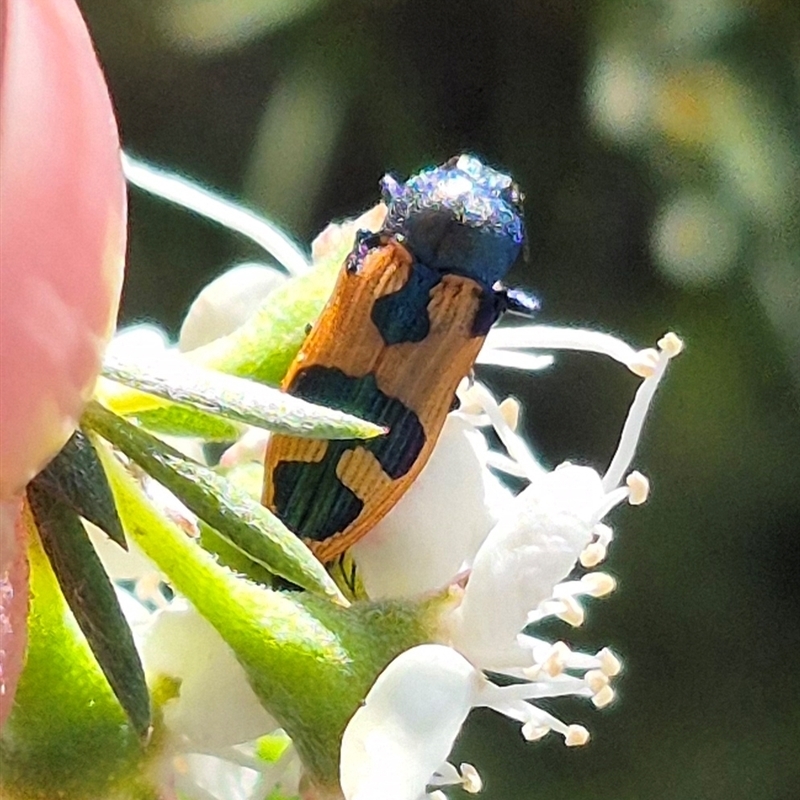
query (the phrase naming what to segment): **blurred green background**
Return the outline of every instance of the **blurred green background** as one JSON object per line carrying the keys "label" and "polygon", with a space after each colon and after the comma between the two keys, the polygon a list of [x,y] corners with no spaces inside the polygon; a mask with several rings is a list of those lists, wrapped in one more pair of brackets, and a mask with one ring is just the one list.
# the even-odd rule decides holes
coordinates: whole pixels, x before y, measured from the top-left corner
{"label": "blurred green background", "polygon": [[[567,718],[588,724],[594,739],[585,749],[567,751],[556,737],[525,745],[516,727],[490,713],[473,715],[457,755],[480,766],[487,800],[566,799],[787,800],[800,796],[800,692],[795,672],[800,654],[800,4],[793,0],[667,0],[634,3],[567,0],[148,0],[81,0],[114,96],[125,144],[131,152],[199,179],[262,210],[307,243],[329,219],[363,210],[377,199],[377,181],[387,169],[405,174],[467,150],[511,171],[526,192],[531,260],[514,271],[510,282],[533,289],[543,299],[542,321],[603,327],[644,346],[672,328],[688,343],[658,400],[639,465],[654,481],[649,504],[616,514],[617,539],[607,566],[621,581],[618,593],[590,608],[587,625],[574,637],[591,647],[610,643],[626,660],[617,703],[603,712],[560,704]],[[221,230],[135,192],[132,198],[130,260],[122,320],[156,319],[174,332],[190,300],[209,279],[235,262],[263,256]],[[635,382],[621,369],[593,356],[564,355],[550,371],[534,376],[483,373],[495,388],[523,399],[529,436],[552,463],[574,456],[603,468],[610,455]]]}

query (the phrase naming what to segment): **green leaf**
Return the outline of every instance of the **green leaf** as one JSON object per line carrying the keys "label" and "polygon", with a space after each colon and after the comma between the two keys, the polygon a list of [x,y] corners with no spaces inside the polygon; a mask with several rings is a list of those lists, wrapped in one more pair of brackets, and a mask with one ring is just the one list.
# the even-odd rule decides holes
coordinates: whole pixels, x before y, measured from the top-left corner
{"label": "green leaf", "polygon": [[274,575],[233,545],[224,537],[201,519],[198,523],[200,544],[207,551],[215,555],[219,563],[254,582],[271,588],[275,582]]}
{"label": "green leaf", "polygon": [[103,374],[107,378],[175,403],[239,422],[294,436],[327,439],[371,438],[387,433],[384,428],[340,411],[315,405],[272,388],[244,379],[196,366],[183,357],[177,356],[155,363],[140,364],[124,363],[111,357],[104,363]]}
{"label": "green leaf", "polygon": [[188,459],[161,441],[104,408],[94,401],[86,409],[82,423],[111,443],[177,496],[187,507],[214,529],[233,546],[270,571],[309,591],[340,602],[341,594],[323,567],[306,546],[267,509],[211,469]]}
{"label": "green leaf", "polygon": [[[306,338],[308,326],[314,323],[331,295],[343,260],[336,253],[336,257],[316,267],[308,274],[288,280],[269,294],[257,311],[233,332],[191,352],[189,356],[194,363],[229,374],[247,378],[264,384],[279,385]],[[352,243],[352,237],[344,249],[344,256]]]}
{"label": "green leaf", "polygon": [[122,526],[115,508],[113,497],[104,471],[92,444],[79,428],[73,434],[64,447],[35,479],[38,486],[46,489],[48,493],[60,499],[77,513],[103,530],[109,537],[123,548],[127,549]]}
{"label": "green leaf", "polygon": [[146,736],[151,726],[151,709],[143,668],[129,628],[120,607],[113,587],[76,512],[35,480],[28,487],[27,496],[42,543],[64,596],[112,689],[139,735]]}
{"label": "green leaf", "polygon": [[169,436],[198,438],[210,442],[229,442],[238,438],[243,432],[242,426],[226,419],[203,412],[191,407],[172,404],[163,404],[128,416],[142,426],[160,435]]}

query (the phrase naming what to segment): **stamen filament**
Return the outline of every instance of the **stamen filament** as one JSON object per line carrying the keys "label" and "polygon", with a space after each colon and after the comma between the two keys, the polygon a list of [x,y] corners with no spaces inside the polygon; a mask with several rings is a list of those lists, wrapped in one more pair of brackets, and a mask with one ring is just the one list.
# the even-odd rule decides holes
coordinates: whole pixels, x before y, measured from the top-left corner
{"label": "stamen filament", "polygon": [[607,491],[616,487],[621,483],[624,475],[629,469],[635,453],[649,408],[659,383],[665,372],[668,362],[672,356],[669,350],[661,350],[656,368],[652,376],[645,379],[639,387],[636,393],[624,425],[617,449],[603,479],[603,486]]}
{"label": "stamen filament", "polygon": [[540,325],[528,325],[513,327],[497,327],[491,330],[486,339],[487,349],[494,351],[506,349],[572,350],[596,353],[607,356],[629,368],[633,364],[638,363],[639,352],[623,341],[609,334],[581,329]]}
{"label": "stamen filament", "polygon": [[306,257],[289,236],[262,217],[250,210],[192,182],[180,175],[154,167],[126,153],[122,155],[123,171],[128,182],[143,190],[224,226],[250,239],[270,254],[289,275],[300,275],[309,271],[309,264]]}

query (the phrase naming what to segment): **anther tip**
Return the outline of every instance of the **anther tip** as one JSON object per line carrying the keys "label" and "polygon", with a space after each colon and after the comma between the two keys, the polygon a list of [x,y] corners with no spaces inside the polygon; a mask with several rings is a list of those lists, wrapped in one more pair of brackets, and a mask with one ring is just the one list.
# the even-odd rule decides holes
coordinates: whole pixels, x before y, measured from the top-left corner
{"label": "anther tip", "polygon": [[586,574],[582,577],[580,582],[585,589],[591,596],[596,598],[605,596],[611,593],[616,589],[617,583],[615,579],[609,574],[600,572]]}
{"label": "anther tip", "polygon": [[600,664],[600,668],[608,677],[614,677],[619,674],[622,668],[622,663],[618,657],[608,648],[603,648],[597,655]]}
{"label": "anther tip", "polygon": [[565,740],[565,744],[570,747],[586,745],[585,744],[589,741],[590,735],[588,730],[584,726],[578,725],[569,725]]}
{"label": "anther tip", "polygon": [[605,686],[596,693],[591,699],[594,706],[599,709],[607,706],[614,700],[615,696],[614,690],[609,686]]}
{"label": "anther tip", "polygon": [[466,792],[470,794],[476,794],[481,792],[483,788],[483,782],[477,770],[472,764],[466,763],[462,763],[459,768],[462,779],[462,783],[461,788]]}
{"label": "anther tip", "polygon": [[650,487],[649,480],[641,473],[637,471],[633,471],[626,477],[626,483],[630,491],[628,499],[629,505],[641,505],[646,501],[649,495]]}
{"label": "anther tip", "polygon": [[527,722],[522,728],[522,734],[526,741],[535,741],[544,737],[550,730],[549,726],[541,725],[537,725],[531,722]]}
{"label": "anther tip", "polygon": [[684,348],[684,342],[673,332],[668,332],[657,343],[660,350],[666,354],[669,359],[673,358],[679,354]]}
{"label": "anther tip", "polygon": [[563,608],[555,615],[568,624],[573,627],[579,627],[583,624],[585,617],[585,613],[583,608],[574,597],[568,596],[559,599]]}
{"label": "anther tip", "polygon": [[640,377],[645,378],[652,376],[656,369],[658,363],[659,355],[658,351],[654,348],[648,348],[637,352],[628,365],[629,370]]}
{"label": "anther tip", "polygon": [[516,431],[519,425],[520,413],[520,403],[516,398],[510,397],[506,397],[499,405],[499,409],[506,423],[512,431]]}
{"label": "anther tip", "polygon": [[609,685],[609,678],[601,669],[595,669],[587,672],[585,676],[586,683],[592,692],[596,695],[603,689]]}

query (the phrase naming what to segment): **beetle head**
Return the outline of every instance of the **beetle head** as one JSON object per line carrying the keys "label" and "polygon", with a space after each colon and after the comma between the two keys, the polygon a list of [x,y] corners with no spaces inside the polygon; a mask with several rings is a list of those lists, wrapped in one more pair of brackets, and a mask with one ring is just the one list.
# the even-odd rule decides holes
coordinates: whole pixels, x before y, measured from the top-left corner
{"label": "beetle head", "polygon": [[522,196],[517,186],[509,176],[484,165],[475,156],[461,155],[440,166],[421,171],[403,183],[388,175],[382,179],[382,194],[388,210],[384,231],[402,237],[405,244],[417,260],[434,269],[466,275],[489,287],[503,278],[517,257],[524,241],[524,226],[522,214]]}

